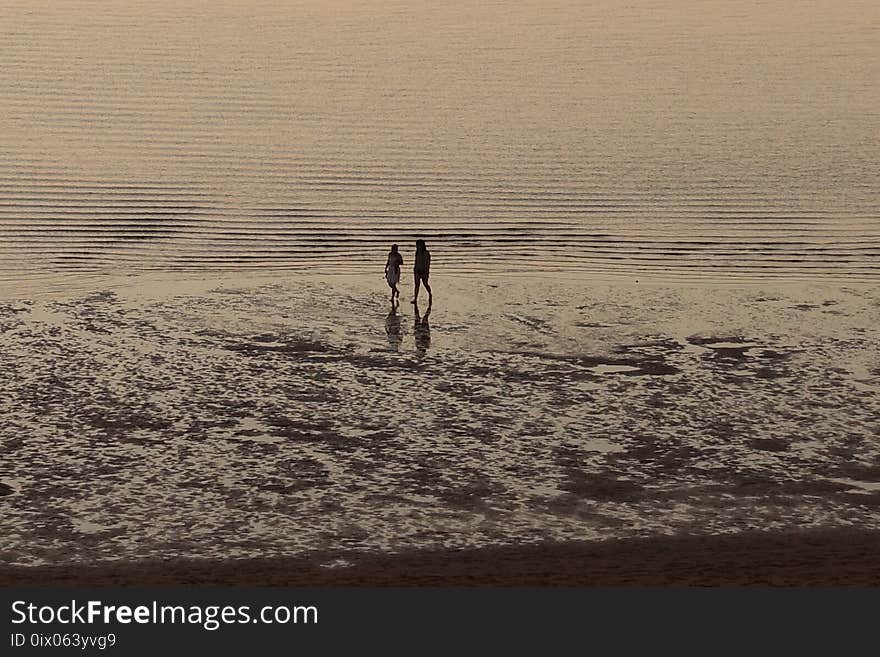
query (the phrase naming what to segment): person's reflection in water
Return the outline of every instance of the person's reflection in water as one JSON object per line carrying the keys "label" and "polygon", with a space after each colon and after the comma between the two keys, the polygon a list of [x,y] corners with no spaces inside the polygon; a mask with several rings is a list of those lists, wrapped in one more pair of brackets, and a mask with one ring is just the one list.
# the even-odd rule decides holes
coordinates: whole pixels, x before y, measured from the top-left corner
{"label": "person's reflection in water", "polygon": [[390,350],[394,352],[398,352],[402,341],[400,317],[397,313],[398,304],[392,304],[391,309],[386,318],[385,329],[389,344]]}
{"label": "person's reflection in water", "polygon": [[430,333],[429,318],[431,310],[431,303],[429,302],[424,314],[420,316],[418,305],[414,304],[414,334],[416,350],[420,356],[424,356],[427,350],[430,346]]}

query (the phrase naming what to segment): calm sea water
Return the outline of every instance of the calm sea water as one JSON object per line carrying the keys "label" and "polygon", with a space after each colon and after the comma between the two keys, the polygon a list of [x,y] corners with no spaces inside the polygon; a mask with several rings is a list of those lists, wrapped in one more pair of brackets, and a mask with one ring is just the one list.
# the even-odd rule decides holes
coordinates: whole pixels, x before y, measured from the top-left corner
{"label": "calm sea water", "polygon": [[300,2],[139,0],[47,2],[12,0],[4,3],[0,44],[0,283],[35,285],[131,271],[298,270],[381,271],[389,243],[428,239],[437,269],[453,272],[561,272],[693,280],[754,278],[880,280],[880,56],[880,9],[874,0],[728,2],[682,0],[494,2],[304,0]]}

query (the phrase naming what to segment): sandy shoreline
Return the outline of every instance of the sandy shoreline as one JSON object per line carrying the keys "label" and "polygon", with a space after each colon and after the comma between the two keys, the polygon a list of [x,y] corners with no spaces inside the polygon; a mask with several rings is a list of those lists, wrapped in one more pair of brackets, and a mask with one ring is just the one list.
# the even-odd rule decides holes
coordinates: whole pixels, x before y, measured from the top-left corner
{"label": "sandy shoreline", "polygon": [[0,567],[0,586],[135,586],[196,585],[259,586],[754,586],[880,586],[880,532],[848,529],[779,533],[746,532],[738,535],[610,540],[590,543],[577,542],[453,551],[420,551],[395,555],[342,555],[329,553],[302,558],[275,558],[232,560],[198,560],[176,559],[29,568]]}
{"label": "sandy shoreline", "polygon": [[33,298],[23,295],[0,302],[0,447],[0,564],[57,568],[96,562],[146,564],[165,559],[244,564],[287,554],[437,554],[426,565],[460,549],[479,557],[523,545],[577,545],[596,540],[648,540],[652,537],[830,530],[847,526],[880,531],[880,296],[875,288],[847,286],[672,287],[537,280],[438,276],[429,323],[408,304],[390,313],[380,279],[294,277],[173,282],[164,280]]}

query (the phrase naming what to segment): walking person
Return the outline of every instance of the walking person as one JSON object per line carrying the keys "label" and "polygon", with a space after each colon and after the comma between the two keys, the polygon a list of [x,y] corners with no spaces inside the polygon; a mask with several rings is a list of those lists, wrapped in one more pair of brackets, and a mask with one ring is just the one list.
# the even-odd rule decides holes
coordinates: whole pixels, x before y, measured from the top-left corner
{"label": "walking person", "polygon": [[416,247],[414,267],[414,274],[415,286],[413,298],[411,302],[413,305],[417,303],[420,287],[422,282],[429,295],[429,306],[432,301],[432,292],[429,283],[431,256],[426,246],[425,240],[419,238],[416,242]]}
{"label": "walking person", "polygon": [[385,270],[385,277],[391,290],[391,304],[395,305],[395,299],[400,297],[400,293],[397,286],[400,279],[401,266],[403,265],[403,256],[399,253],[397,244],[393,244],[386,263]]}

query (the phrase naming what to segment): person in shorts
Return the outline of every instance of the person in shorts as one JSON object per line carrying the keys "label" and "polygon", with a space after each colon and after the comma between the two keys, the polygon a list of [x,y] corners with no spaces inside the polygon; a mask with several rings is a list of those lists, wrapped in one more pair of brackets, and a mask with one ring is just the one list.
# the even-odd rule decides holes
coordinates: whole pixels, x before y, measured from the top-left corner
{"label": "person in shorts", "polygon": [[429,295],[428,303],[431,304],[432,300],[432,292],[429,283],[431,256],[423,239],[416,240],[416,247],[414,267],[414,282],[415,286],[413,298],[411,303],[416,305],[420,288],[420,284],[423,284]]}

